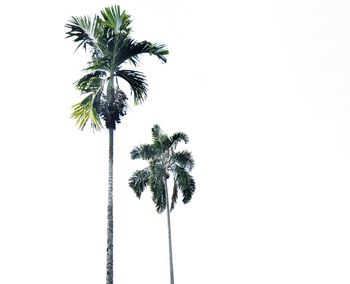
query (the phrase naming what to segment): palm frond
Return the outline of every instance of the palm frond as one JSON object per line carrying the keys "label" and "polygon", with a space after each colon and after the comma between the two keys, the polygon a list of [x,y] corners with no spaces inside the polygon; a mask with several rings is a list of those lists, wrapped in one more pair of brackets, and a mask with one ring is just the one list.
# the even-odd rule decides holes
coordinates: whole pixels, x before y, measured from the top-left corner
{"label": "palm frond", "polygon": [[183,203],[188,203],[191,199],[196,187],[195,182],[193,178],[188,172],[187,170],[181,167],[177,166],[176,166],[174,171],[176,182],[183,195],[183,200],[182,198]]}
{"label": "palm frond", "polygon": [[66,33],[66,38],[73,37],[74,42],[78,43],[77,49],[81,47],[86,50],[88,47],[92,48],[93,52],[97,52],[98,49],[96,45],[100,27],[99,26],[99,19],[96,15],[92,18],[89,16],[75,17],[71,17],[69,22],[64,26],[69,29]]}
{"label": "palm frond", "polygon": [[158,124],[155,124],[152,128],[151,130],[153,143],[158,142],[160,142],[160,137],[163,133],[163,131],[162,130]]}
{"label": "palm frond", "polygon": [[129,62],[135,66],[139,65],[140,55],[145,54],[153,55],[157,57],[164,63],[167,61],[166,55],[170,54],[169,52],[164,44],[152,43],[147,41],[143,41],[139,42],[135,40],[128,37],[118,37],[118,41],[117,44],[119,48],[115,50],[114,58],[115,58],[114,62],[116,66],[118,66],[124,63]]}
{"label": "palm frond", "polygon": [[129,180],[129,185],[134,191],[137,197],[139,198],[146,187],[147,186],[150,174],[149,169],[147,168],[141,170],[135,171]]}
{"label": "palm frond", "polygon": [[104,82],[103,77],[105,77],[106,73],[107,72],[101,71],[94,71],[85,75],[80,79],[75,82],[75,85],[77,89],[81,91],[82,94],[94,92],[93,93],[99,92],[97,91],[101,89],[103,90]]}
{"label": "palm frond", "polygon": [[165,184],[164,185],[165,177],[165,171],[164,169],[159,163],[151,162],[149,167],[150,171],[149,183],[152,193],[152,199],[156,206],[156,209],[158,213],[159,213],[163,212],[166,207],[167,201],[166,203]]}
{"label": "palm frond", "polygon": [[170,146],[170,141],[168,137],[163,131],[160,127],[160,126],[156,124],[156,125],[153,126],[151,131],[152,133],[152,145],[157,149],[158,149],[159,154],[165,153],[169,148]]}
{"label": "palm frond", "polygon": [[99,55],[101,56],[96,56],[92,57],[92,61],[88,62],[88,67],[83,70],[83,71],[90,72],[98,72],[96,71],[104,72],[104,74],[109,75],[111,63],[110,62],[110,58],[107,56]]}
{"label": "palm frond", "polygon": [[186,144],[189,142],[189,138],[188,138],[187,134],[186,134],[182,132],[176,132],[178,133],[174,133],[170,138],[171,141],[174,146],[176,147],[178,143],[182,141]]}
{"label": "palm frond", "polygon": [[131,151],[130,153],[132,161],[133,160],[142,158],[141,157],[140,151],[140,146],[136,146],[138,147],[134,147]]}
{"label": "palm frond", "polygon": [[151,55],[153,55],[157,57],[164,63],[168,62],[166,57],[169,53],[169,51],[166,46],[165,44],[155,43],[150,43],[146,41],[142,41],[150,45],[148,52]]}
{"label": "palm frond", "polygon": [[[169,139],[168,135],[167,135],[163,133],[160,137],[159,141],[161,145],[162,152],[165,153],[169,152],[169,150],[172,146],[171,140]],[[169,155],[171,154],[169,153],[168,153]]]}
{"label": "palm frond", "polygon": [[86,124],[90,119],[93,129],[96,130],[101,130],[103,127],[95,104],[96,94],[90,94],[80,102],[72,106],[73,110],[71,117],[75,119],[78,126],[82,131],[86,125]]}
{"label": "palm frond", "polygon": [[171,158],[171,162],[177,165],[190,171],[193,169],[194,165],[194,160],[192,156],[191,152],[190,152],[186,150],[182,150],[184,151],[179,151],[174,153]]}
{"label": "palm frond", "polygon": [[159,152],[157,148],[154,147],[154,145],[148,144],[142,144],[137,147],[134,147],[131,152],[131,159],[140,159],[147,160],[156,159],[157,156]]}
{"label": "palm frond", "polygon": [[130,15],[126,14],[126,12],[121,10],[119,5],[115,6],[108,7],[101,11],[101,14],[103,19],[106,26],[114,31],[114,33],[118,35],[120,33],[128,35],[131,31],[131,25],[132,21]]}
{"label": "palm frond", "polygon": [[119,70],[116,75],[124,79],[129,85],[131,89],[134,99],[135,104],[142,103],[145,99],[147,95],[147,85],[146,78],[142,72],[130,70]]}

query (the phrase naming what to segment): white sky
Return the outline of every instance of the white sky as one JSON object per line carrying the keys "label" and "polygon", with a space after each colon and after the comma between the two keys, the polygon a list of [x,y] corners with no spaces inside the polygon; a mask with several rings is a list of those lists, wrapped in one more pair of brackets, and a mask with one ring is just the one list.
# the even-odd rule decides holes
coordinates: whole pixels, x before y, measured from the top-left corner
{"label": "white sky", "polygon": [[149,98],[142,107],[132,107],[116,131],[115,178],[115,282],[124,284],[145,283],[161,284],[169,282],[166,216],[157,214],[148,191],[139,201],[126,183],[132,172],[145,164],[129,160],[129,152],[133,146],[150,141],[150,128],[157,122],[166,132],[185,131],[191,139],[187,147],[192,151],[196,161],[194,173],[198,189],[189,205],[178,204],[172,215],[175,275],[176,283],[298,284],[323,283],[349,284],[350,280],[349,178],[350,162],[350,2],[317,0],[178,1],[157,0],[141,1],[35,1],[7,1],[0,4],[2,109],[0,113],[2,136],[0,144],[0,284],[29,283],[42,284],[105,283],[105,271],[107,160],[107,132],[93,134],[91,130],[80,132],[69,118],[71,105],[80,98],[72,83],[80,77],[86,61],[83,52],[73,53],[75,45],[65,38],[65,24],[70,16],[96,13],[105,7],[117,3],[133,17],[134,38],[166,43],[170,50],[169,62],[164,65],[154,58],[144,57],[141,69],[146,73],[149,83]]}

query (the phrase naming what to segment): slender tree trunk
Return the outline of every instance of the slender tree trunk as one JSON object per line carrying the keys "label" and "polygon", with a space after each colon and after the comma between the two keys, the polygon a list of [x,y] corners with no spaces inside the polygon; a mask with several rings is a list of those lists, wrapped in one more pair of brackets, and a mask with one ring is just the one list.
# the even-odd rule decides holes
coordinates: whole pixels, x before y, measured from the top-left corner
{"label": "slender tree trunk", "polygon": [[172,248],[171,229],[170,217],[169,202],[168,191],[167,182],[165,178],[165,185],[166,201],[167,217],[168,233],[169,251],[169,255],[170,273],[170,283],[173,284],[174,284],[174,278],[173,259]]}
{"label": "slender tree trunk", "polygon": [[113,133],[113,128],[109,128],[109,165],[108,188],[108,202],[107,225],[107,250],[106,279],[106,284],[113,284]]}

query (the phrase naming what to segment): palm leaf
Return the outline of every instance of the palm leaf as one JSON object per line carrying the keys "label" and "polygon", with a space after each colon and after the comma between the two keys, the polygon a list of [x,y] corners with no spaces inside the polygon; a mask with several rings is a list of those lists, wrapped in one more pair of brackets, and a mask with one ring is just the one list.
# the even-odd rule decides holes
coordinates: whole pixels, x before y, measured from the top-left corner
{"label": "palm leaf", "polygon": [[195,190],[195,182],[193,178],[184,168],[177,166],[176,166],[174,171],[176,182],[183,195],[183,200],[182,198],[183,203],[187,203],[190,201]]}
{"label": "palm leaf", "polygon": [[146,187],[148,183],[150,173],[148,168],[146,168],[142,170],[135,171],[132,176],[129,180],[129,185],[134,191],[137,197],[139,198]]}
{"label": "palm leaf", "polygon": [[166,201],[165,186],[164,182],[165,178],[165,172],[164,168],[158,163],[152,162],[150,164],[150,175],[149,182],[150,188],[152,192],[152,199],[156,206],[156,209],[158,213],[160,213],[164,211],[166,207],[167,202]]}
{"label": "palm leaf", "polygon": [[160,155],[166,152],[169,148],[169,139],[167,135],[163,132],[159,125],[158,126],[157,124],[153,126],[151,131],[152,133],[152,139],[154,148],[158,149],[159,155]]}
{"label": "palm leaf", "polygon": [[194,165],[194,160],[192,156],[191,152],[190,152],[186,150],[182,150],[184,151],[179,151],[174,153],[171,158],[171,162],[177,165],[190,171],[193,169]]}
{"label": "palm leaf", "polygon": [[89,93],[93,92],[94,93],[98,92],[98,90],[103,89],[104,83],[103,77],[105,77],[106,73],[107,72],[101,71],[94,71],[85,75],[80,79],[75,82],[75,87],[79,90],[84,94],[85,93]]}
{"label": "palm leaf", "polygon": [[141,150],[139,145],[138,147],[134,147],[131,151],[130,153],[131,157],[131,159],[136,160],[134,159],[139,159],[141,158],[141,154],[140,152]]}
{"label": "palm leaf", "polygon": [[153,143],[158,142],[159,144],[160,137],[163,133],[162,130],[158,124],[155,124],[152,128],[151,130]]}
{"label": "palm leaf", "polygon": [[110,59],[108,56],[100,55],[101,56],[96,56],[92,57],[92,62],[91,60],[88,64],[88,65],[89,66],[82,71],[91,72],[98,72],[96,71],[104,72],[105,76],[106,75],[110,73],[110,65],[111,67]]}
{"label": "palm leaf", "polygon": [[125,10],[121,12],[120,7],[119,5],[116,6],[108,7],[101,11],[101,14],[104,21],[104,24],[109,28],[113,30],[115,34],[123,33],[124,34],[129,34],[131,31],[131,25],[132,21],[130,15],[126,14]]}
{"label": "palm leaf", "polygon": [[73,41],[78,43],[77,49],[82,46],[85,51],[89,45],[95,53],[98,50],[97,45],[97,40],[100,27],[99,26],[99,19],[96,15],[92,18],[89,16],[75,17],[71,17],[68,24],[64,26],[69,29],[66,33],[66,38],[74,37]]}
{"label": "palm leaf", "polygon": [[182,132],[176,132],[178,133],[174,133],[170,138],[171,141],[174,146],[176,147],[178,143],[182,141],[186,144],[189,142],[189,138],[188,138],[187,134],[186,134]]}
{"label": "palm leaf", "polygon": [[73,111],[71,117],[75,119],[78,126],[82,131],[86,125],[86,124],[90,119],[93,129],[96,130],[101,130],[103,127],[96,107],[94,102],[96,97],[96,95],[92,94],[90,94],[80,102],[74,105],[73,106]]}
{"label": "palm leaf", "polygon": [[129,85],[131,89],[133,95],[135,104],[142,103],[145,99],[147,95],[147,85],[146,78],[143,74],[142,72],[130,70],[118,70],[117,75],[125,80]]}
{"label": "palm leaf", "polygon": [[169,139],[168,135],[167,135],[163,133],[162,132],[162,136],[161,134],[159,141],[160,139],[161,148],[163,153],[168,153],[168,155],[170,155],[169,150],[172,146],[171,140]]}
{"label": "palm leaf", "polygon": [[156,159],[159,152],[157,148],[154,147],[154,145],[146,144],[142,144],[137,147],[134,147],[131,152],[131,158],[134,159],[140,159],[147,160]]}
{"label": "palm leaf", "polygon": [[115,65],[118,66],[126,62],[130,62],[135,66],[139,65],[140,55],[145,54],[153,55],[157,57],[164,63],[167,61],[166,57],[169,53],[165,45],[156,43],[154,44],[150,42],[146,41],[138,42],[128,37],[123,37],[119,36],[118,39],[118,43],[119,49],[115,50],[114,59],[115,57]]}

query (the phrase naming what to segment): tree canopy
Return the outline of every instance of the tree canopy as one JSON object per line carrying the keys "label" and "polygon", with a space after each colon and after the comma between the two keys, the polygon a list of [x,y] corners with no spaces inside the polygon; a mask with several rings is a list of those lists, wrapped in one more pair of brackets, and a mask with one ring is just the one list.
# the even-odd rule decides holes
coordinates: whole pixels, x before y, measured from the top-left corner
{"label": "tree canopy", "polygon": [[130,16],[118,6],[112,6],[101,11],[99,15],[91,16],[72,17],[65,26],[69,30],[66,32],[67,38],[71,38],[78,44],[77,49],[81,48],[90,53],[90,60],[84,70],[85,75],[75,82],[76,87],[84,97],[81,101],[73,106],[72,116],[76,121],[79,128],[83,129],[90,120],[93,129],[99,130],[103,127],[102,120],[104,121],[106,127],[115,129],[116,123],[120,123],[121,117],[125,115],[127,110],[127,96],[123,90],[119,87],[118,79],[126,81],[130,87],[130,91],[135,104],[143,103],[147,96],[147,83],[145,75],[141,72],[127,68],[127,66],[132,66],[137,67],[140,62],[140,56],[144,54],[153,55],[165,63],[167,59],[166,56],[169,52],[164,44],[150,42],[145,40],[141,41],[137,41],[131,37],[131,25],[132,21]]}
{"label": "tree canopy", "polygon": [[152,144],[142,144],[132,149],[131,154],[131,159],[142,159],[148,161],[148,167],[135,171],[129,180],[129,185],[134,191],[138,199],[146,187],[149,186],[152,192],[152,198],[156,206],[156,210],[160,213],[164,211],[168,202],[166,196],[166,181],[172,174],[173,180],[173,190],[171,198],[171,211],[174,207],[178,198],[178,190],[183,194],[182,202],[187,203],[190,201],[195,190],[195,182],[190,173],[194,166],[194,161],[191,152],[184,150],[176,151],[177,145],[181,142],[187,143],[189,140],[187,135],[182,132],[177,132],[170,136],[164,133],[158,125],[154,125],[152,129]]}

